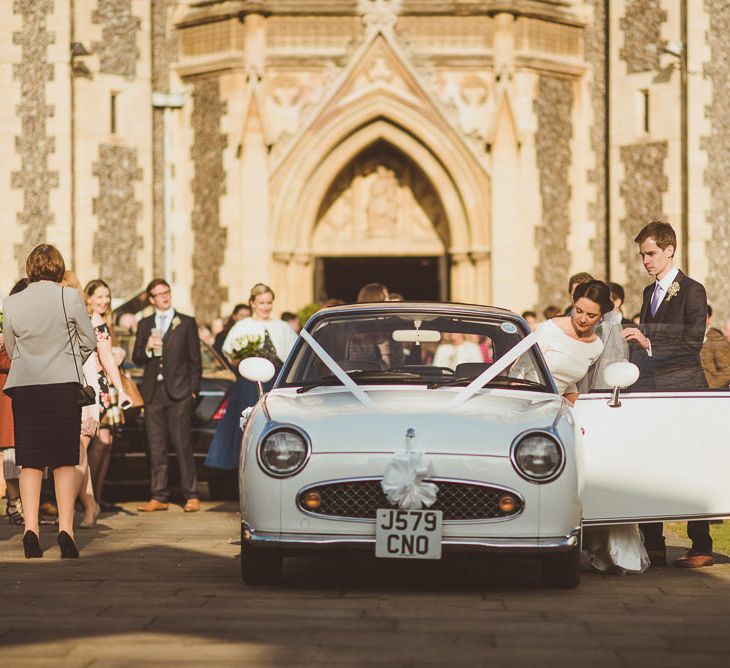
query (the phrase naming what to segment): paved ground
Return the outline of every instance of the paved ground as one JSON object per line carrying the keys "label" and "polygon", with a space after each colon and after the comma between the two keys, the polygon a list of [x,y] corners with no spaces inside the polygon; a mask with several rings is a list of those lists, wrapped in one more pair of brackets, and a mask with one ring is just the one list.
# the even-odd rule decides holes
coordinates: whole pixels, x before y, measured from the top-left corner
{"label": "paved ground", "polygon": [[[53,527],[43,527],[44,559],[31,561],[22,559],[20,533],[5,524],[0,527],[0,666],[33,666],[220,665],[321,664],[454,665],[612,665],[667,666],[727,665],[730,648],[730,563],[696,572],[660,568],[636,577],[586,574],[578,591],[544,591],[539,587],[537,563],[528,560],[464,559],[412,564],[377,561],[363,555],[337,560],[316,557],[288,562],[283,588],[247,588],[239,582],[236,506],[206,502],[202,513],[185,516],[178,507],[166,513],[137,516],[132,503],[124,504],[125,512],[103,520],[97,530],[78,531],[82,559],[60,561]],[[675,544],[669,556],[682,553]]]}

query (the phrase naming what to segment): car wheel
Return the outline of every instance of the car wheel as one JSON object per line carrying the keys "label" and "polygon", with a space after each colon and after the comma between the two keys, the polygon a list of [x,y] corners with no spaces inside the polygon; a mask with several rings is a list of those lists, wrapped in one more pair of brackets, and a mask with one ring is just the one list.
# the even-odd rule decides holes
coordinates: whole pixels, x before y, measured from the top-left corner
{"label": "car wheel", "polygon": [[568,551],[546,555],[542,558],[542,583],[545,588],[573,589],[579,585],[580,579],[580,547],[575,547]]}
{"label": "car wheel", "polygon": [[240,560],[241,576],[244,583],[248,585],[275,585],[280,583],[283,570],[283,556],[280,550],[268,548],[261,548],[245,543],[242,539]]}

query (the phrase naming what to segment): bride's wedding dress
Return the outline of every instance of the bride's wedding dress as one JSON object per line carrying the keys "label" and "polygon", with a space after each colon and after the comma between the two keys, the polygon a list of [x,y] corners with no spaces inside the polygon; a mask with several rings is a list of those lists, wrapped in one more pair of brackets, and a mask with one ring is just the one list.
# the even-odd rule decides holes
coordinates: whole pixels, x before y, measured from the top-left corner
{"label": "bride's wedding dress", "polygon": [[632,573],[636,574],[644,572],[650,565],[649,557],[644,546],[642,536],[637,523],[611,526],[586,528],[583,532],[583,545],[584,563],[599,571],[604,572]]}

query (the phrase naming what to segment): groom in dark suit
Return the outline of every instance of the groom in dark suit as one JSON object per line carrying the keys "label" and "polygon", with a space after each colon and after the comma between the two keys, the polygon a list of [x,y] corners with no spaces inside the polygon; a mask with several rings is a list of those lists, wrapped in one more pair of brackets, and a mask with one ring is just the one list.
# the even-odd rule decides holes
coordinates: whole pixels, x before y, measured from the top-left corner
{"label": "groom in dark suit", "polygon": [[181,483],[186,499],[185,512],[197,512],[200,508],[191,437],[191,420],[202,374],[202,368],[198,330],[195,319],[172,309],[170,285],[162,278],[151,280],[146,291],[156,313],[140,320],[133,355],[134,362],[144,368],[141,391],[145,404],[145,421],[151,464],[151,499],[137,508],[144,512],[167,510],[169,498],[168,479],[168,442],[171,442],[176,454],[180,472]]}
{"label": "groom in dark suit", "polygon": [[[707,305],[705,288],[675,267],[673,261],[677,245],[676,233],[668,223],[655,221],[645,226],[635,238],[645,269],[655,281],[644,289],[640,320],[641,328],[624,329],[624,337],[635,345],[630,359],[640,367],[641,375],[635,388],[647,391],[678,391],[707,389],[708,385],[702,367],[700,353],[704,341]],[[693,545],[686,555],[675,562],[676,566],[694,568],[713,565],[712,542],[707,521],[688,522],[687,531]],[[641,524],[646,547],[653,565],[666,565],[666,551],[662,523]]]}

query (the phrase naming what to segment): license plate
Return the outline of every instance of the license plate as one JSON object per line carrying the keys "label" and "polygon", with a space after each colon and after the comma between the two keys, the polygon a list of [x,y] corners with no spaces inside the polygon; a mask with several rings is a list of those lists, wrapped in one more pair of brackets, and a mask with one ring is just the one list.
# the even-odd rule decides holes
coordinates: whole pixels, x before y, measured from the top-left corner
{"label": "license plate", "polygon": [[408,510],[378,509],[376,516],[376,557],[387,558],[441,559],[442,520],[442,511],[426,510]]}

